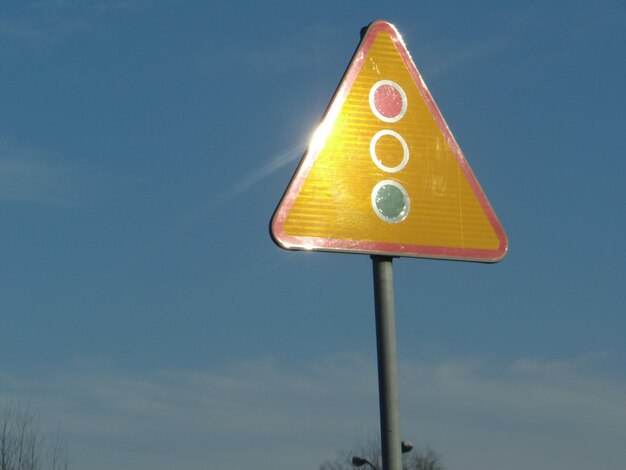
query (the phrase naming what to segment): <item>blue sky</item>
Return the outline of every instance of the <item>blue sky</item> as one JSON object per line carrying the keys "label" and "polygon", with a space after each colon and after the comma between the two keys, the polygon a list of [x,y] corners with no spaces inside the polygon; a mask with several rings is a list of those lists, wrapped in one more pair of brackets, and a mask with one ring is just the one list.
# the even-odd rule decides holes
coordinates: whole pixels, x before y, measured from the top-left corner
{"label": "blue sky", "polygon": [[439,450],[448,469],[550,469],[623,468],[626,430],[625,254],[620,248],[626,235],[625,200],[626,9],[618,2],[392,2],[212,2],[161,0],[8,0],[0,10],[0,399],[38,408],[43,433],[60,428],[68,442],[74,468],[160,469],[173,468],[313,468],[378,431],[378,408],[371,263],[367,256],[282,251],[268,237],[268,222],[358,43],[360,28],[380,17],[394,23],[511,240],[508,256],[497,265],[406,259],[394,261],[403,438]]}

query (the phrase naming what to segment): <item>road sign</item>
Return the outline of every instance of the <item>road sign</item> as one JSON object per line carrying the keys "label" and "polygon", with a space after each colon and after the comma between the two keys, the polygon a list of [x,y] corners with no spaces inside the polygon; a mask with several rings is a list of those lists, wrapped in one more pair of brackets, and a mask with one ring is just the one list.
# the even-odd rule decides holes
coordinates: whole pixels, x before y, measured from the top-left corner
{"label": "road sign", "polygon": [[314,137],[274,214],[271,224],[271,234],[277,245],[287,249],[314,250],[496,262],[505,256],[508,244],[504,230],[416,68],[398,31],[389,23],[377,20],[368,27]]}

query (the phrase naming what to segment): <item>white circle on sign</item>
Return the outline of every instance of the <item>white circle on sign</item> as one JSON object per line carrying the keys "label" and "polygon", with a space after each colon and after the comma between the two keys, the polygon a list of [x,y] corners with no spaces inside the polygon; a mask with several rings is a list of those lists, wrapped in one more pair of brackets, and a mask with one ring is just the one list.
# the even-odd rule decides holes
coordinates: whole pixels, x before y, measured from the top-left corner
{"label": "white circle on sign", "polygon": [[[392,130],[384,129],[375,134],[370,143],[370,154],[373,161],[377,167],[386,172],[391,173],[395,173],[402,170],[405,167],[409,160],[409,149],[407,144],[403,137],[398,133]],[[391,167],[383,164],[376,152],[376,144],[380,138],[387,135],[390,135],[398,140],[402,146],[403,152],[403,156],[402,160],[398,165]]]}
{"label": "white circle on sign", "polygon": [[388,223],[399,223],[407,218],[410,208],[410,201],[409,196],[405,188],[398,182],[391,180],[383,180],[376,184],[371,193],[371,202],[373,210],[379,218]]}
{"label": "white circle on sign", "polygon": [[406,113],[408,101],[404,90],[396,82],[389,80],[381,80],[374,84],[370,90],[369,97],[369,103],[373,112],[378,118],[384,122],[392,123],[400,120]]}

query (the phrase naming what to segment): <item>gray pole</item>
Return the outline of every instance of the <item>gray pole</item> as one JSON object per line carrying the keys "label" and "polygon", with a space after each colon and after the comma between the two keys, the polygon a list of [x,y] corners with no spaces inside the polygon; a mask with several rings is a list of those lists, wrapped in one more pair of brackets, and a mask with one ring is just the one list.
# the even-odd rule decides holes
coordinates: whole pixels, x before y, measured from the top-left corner
{"label": "gray pole", "polygon": [[380,421],[383,470],[402,470],[402,465],[399,414],[399,399],[397,373],[397,363],[395,321],[395,311],[393,285],[392,258],[387,256],[378,256],[372,255],[373,267],[377,348],[379,387]]}

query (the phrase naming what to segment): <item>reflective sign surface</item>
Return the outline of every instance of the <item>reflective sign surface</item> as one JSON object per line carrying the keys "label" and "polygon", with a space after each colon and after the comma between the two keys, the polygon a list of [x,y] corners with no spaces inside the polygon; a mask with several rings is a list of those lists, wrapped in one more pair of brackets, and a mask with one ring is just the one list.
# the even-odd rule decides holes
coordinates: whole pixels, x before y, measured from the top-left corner
{"label": "reflective sign surface", "polygon": [[429,93],[398,32],[389,23],[377,21],[368,28],[338,89],[304,157],[274,215],[271,226],[272,237],[283,248],[349,252],[497,262],[506,254],[507,240],[503,229]]}

